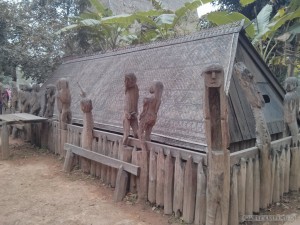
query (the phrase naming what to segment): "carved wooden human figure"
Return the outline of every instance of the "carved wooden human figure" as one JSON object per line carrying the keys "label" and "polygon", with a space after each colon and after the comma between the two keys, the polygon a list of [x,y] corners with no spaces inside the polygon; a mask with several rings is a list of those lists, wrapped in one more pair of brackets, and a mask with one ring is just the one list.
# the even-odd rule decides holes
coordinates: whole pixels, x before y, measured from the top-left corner
{"label": "carved wooden human figure", "polygon": [[140,116],[139,121],[140,119],[139,130],[139,136],[142,141],[150,141],[150,136],[154,125],[155,125],[157,118],[157,114],[161,103],[161,99],[164,87],[162,82],[158,81],[153,81],[153,83],[151,84],[149,92],[153,95],[152,96],[144,98],[143,103],[143,110]]}
{"label": "carved wooden human figure", "polygon": [[293,142],[293,146],[296,146],[298,141],[298,136],[299,130],[297,122],[297,120],[299,117],[299,97],[296,91],[296,90],[298,86],[298,79],[295,77],[288,77],[285,81],[284,88],[285,86],[286,94],[284,98],[284,118],[285,128],[284,132],[285,136],[287,136],[291,135],[292,137]]}
{"label": "carved wooden human figure", "polygon": [[263,98],[258,89],[253,75],[248,69],[243,62],[239,62],[235,64],[234,69],[235,74],[239,79],[240,84],[248,101],[249,102],[254,116],[255,122],[256,140],[256,144],[259,149],[260,153],[261,161],[261,171],[260,182],[261,186],[260,188],[261,192],[261,196],[260,200],[262,208],[266,208],[270,202],[270,185],[271,181],[270,158],[270,148],[271,138],[267,126],[263,113],[262,109],[265,103]]}
{"label": "carved wooden human figure", "polygon": [[40,88],[41,87],[37,84],[33,84],[32,87],[31,93],[30,106],[30,113],[34,115],[37,115],[38,116],[41,109],[40,98],[39,94]]}
{"label": "carved wooden human figure", "polygon": [[137,82],[136,76],[132,73],[127,73],[129,74],[125,74],[125,78],[124,82],[125,86],[125,102],[124,106],[123,125],[124,132],[123,141],[123,145],[127,145],[128,143],[128,139],[130,132],[130,127],[132,128],[134,136],[136,139],[138,136],[138,118],[137,120],[138,112],[138,108],[139,90],[136,82]]}
{"label": "carved wooden human figure", "polygon": [[228,132],[228,113],[227,106],[228,102],[224,90],[224,76],[223,67],[218,64],[213,64],[204,69],[203,73],[205,84],[205,118],[206,136],[208,148],[208,163],[207,198],[207,202],[206,225],[223,225],[228,223],[229,203],[229,191],[230,187],[229,176],[230,171],[229,162],[229,151],[227,150],[229,142]]}
{"label": "carved wooden human figure", "polygon": [[[80,86],[79,86],[81,90],[81,96],[82,98],[80,102],[80,106],[83,113],[83,126],[81,143],[82,147],[83,148],[87,149],[92,150],[93,135],[93,131],[94,123],[92,111],[93,107],[92,104],[92,100],[86,97],[86,93],[84,92]],[[82,168],[84,172],[89,172],[90,170],[90,161],[85,159],[81,162],[83,162]]]}
{"label": "carved wooden human figure", "polygon": [[11,85],[11,91],[12,89],[11,96],[11,103],[12,113],[15,113],[18,109],[18,88],[16,84],[16,82],[12,82]]}
{"label": "carved wooden human figure", "polygon": [[48,118],[52,118],[53,116],[54,111],[55,97],[56,88],[55,85],[49,84],[46,87],[45,93],[44,96],[44,101],[43,114],[42,112],[43,117]]}
{"label": "carved wooden human figure", "polygon": [[67,79],[63,78],[59,79],[56,85],[57,89],[57,97],[56,95],[57,101],[57,106],[59,114],[60,126],[61,129],[65,129],[67,128],[67,124],[70,124],[72,120],[72,114],[70,109],[71,103],[71,96],[69,87],[69,83]]}
{"label": "carved wooden human figure", "polygon": [[23,113],[29,113],[30,111],[30,107],[31,93],[31,87],[29,85],[23,84],[24,85],[19,85],[20,90],[19,93],[19,104],[20,112]]}

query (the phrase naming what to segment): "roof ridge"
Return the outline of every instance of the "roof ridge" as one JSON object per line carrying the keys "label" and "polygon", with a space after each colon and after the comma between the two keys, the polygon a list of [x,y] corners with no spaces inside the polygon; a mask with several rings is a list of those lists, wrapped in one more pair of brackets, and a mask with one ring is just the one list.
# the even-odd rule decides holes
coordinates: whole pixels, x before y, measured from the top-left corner
{"label": "roof ridge", "polygon": [[77,61],[83,58],[97,58],[103,56],[109,56],[117,54],[122,54],[134,51],[138,51],[153,48],[177,44],[184,42],[199,40],[212,37],[224,35],[232,33],[236,33],[240,32],[244,24],[244,20],[240,20],[242,21],[237,21],[232,23],[214,27],[200,30],[201,31],[188,35],[180,36],[173,38],[165,40],[157,41],[149,43],[135,45],[131,45],[111,50],[104,52],[99,52],[77,56],[68,56],[64,58],[64,62],[67,63],[73,61]]}

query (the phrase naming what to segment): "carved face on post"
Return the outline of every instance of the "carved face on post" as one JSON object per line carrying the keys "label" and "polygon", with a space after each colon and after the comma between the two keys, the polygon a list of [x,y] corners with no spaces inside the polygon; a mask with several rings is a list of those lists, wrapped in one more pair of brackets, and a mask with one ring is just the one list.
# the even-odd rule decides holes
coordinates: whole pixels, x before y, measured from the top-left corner
{"label": "carved face on post", "polygon": [[46,95],[49,96],[53,96],[55,94],[56,88],[54,85],[50,84],[46,86]]}
{"label": "carved face on post", "polygon": [[223,77],[223,68],[221,65],[215,64],[208,67],[204,70],[202,74],[205,76],[205,83],[207,87],[220,87],[222,83]]}
{"label": "carved face on post", "polygon": [[125,81],[124,79],[125,87],[125,91],[129,89],[134,87],[136,84],[136,80],[137,82],[136,76],[132,73],[127,73],[129,74],[125,74]]}
{"label": "carved face on post", "polygon": [[285,80],[284,85],[284,87],[286,91],[286,92],[290,92],[295,91],[298,86],[298,79],[295,77],[289,77]]}

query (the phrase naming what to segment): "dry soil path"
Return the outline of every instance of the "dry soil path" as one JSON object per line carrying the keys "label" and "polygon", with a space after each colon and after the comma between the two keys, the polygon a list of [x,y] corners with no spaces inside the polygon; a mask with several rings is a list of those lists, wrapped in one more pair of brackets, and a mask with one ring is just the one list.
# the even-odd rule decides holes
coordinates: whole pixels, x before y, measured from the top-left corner
{"label": "dry soil path", "polygon": [[43,152],[36,153],[38,150],[30,148],[30,144],[25,147],[25,148],[16,144],[13,148],[13,157],[6,161],[0,161],[0,225],[58,225],[62,224],[67,225],[123,225],[168,224],[168,218],[159,213],[153,212],[150,206],[136,204],[132,206],[130,201],[118,203],[112,203],[112,197],[113,191],[109,188],[102,185],[100,181],[76,171],[71,174],[67,174],[61,171],[62,163],[56,156]]}

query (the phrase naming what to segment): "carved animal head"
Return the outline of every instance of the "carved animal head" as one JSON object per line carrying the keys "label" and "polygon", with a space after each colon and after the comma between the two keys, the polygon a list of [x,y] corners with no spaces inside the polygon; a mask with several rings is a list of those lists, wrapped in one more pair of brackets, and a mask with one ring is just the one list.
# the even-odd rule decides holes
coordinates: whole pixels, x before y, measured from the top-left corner
{"label": "carved animal head", "polygon": [[261,94],[256,85],[256,82],[254,76],[249,70],[243,62],[239,62],[234,65],[234,71],[235,73],[238,77],[241,85],[244,90],[248,100],[249,100],[251,106],[260,108],[264,106],[265,103],[263,98]]}
{"label": "carved animal head", "polygon": [[157,112],[160,106],[161,100],[162,95],[164,87],[163,83],[159,81],[153,81],[149,91],[152,95],[153,93],[156,101],[155,107],[155,111]]}
{"label": "carved animal head", "polygon": [[88,113],[92,111],[93,108],[91,99],[82,99],[80,103],[81,109],[84,113]]}
{"label": "carved animal head", "polygon": [[128,73],[126,74],[125,75],[125,81],[124,79],[125,87],[125,92],[128,89],[132,88],[136,86],[137,79],[134,73]]}
{"label": "carved animal head", "polygon": [[298,86],[298,79],[295,77],[288,77],[285,81],[284,83],[284,87],[286,91],[287,92],[291,92],[295,90]]}
{"label": "carved animal head", "polygon": [[208,87],[220,87],[222,83],[224,78],[223,77],[224,72],[223,67],[219,64],[213,64],[207,67],[203,70],[202,75],[204,75],[205,79],[205,85]]}

